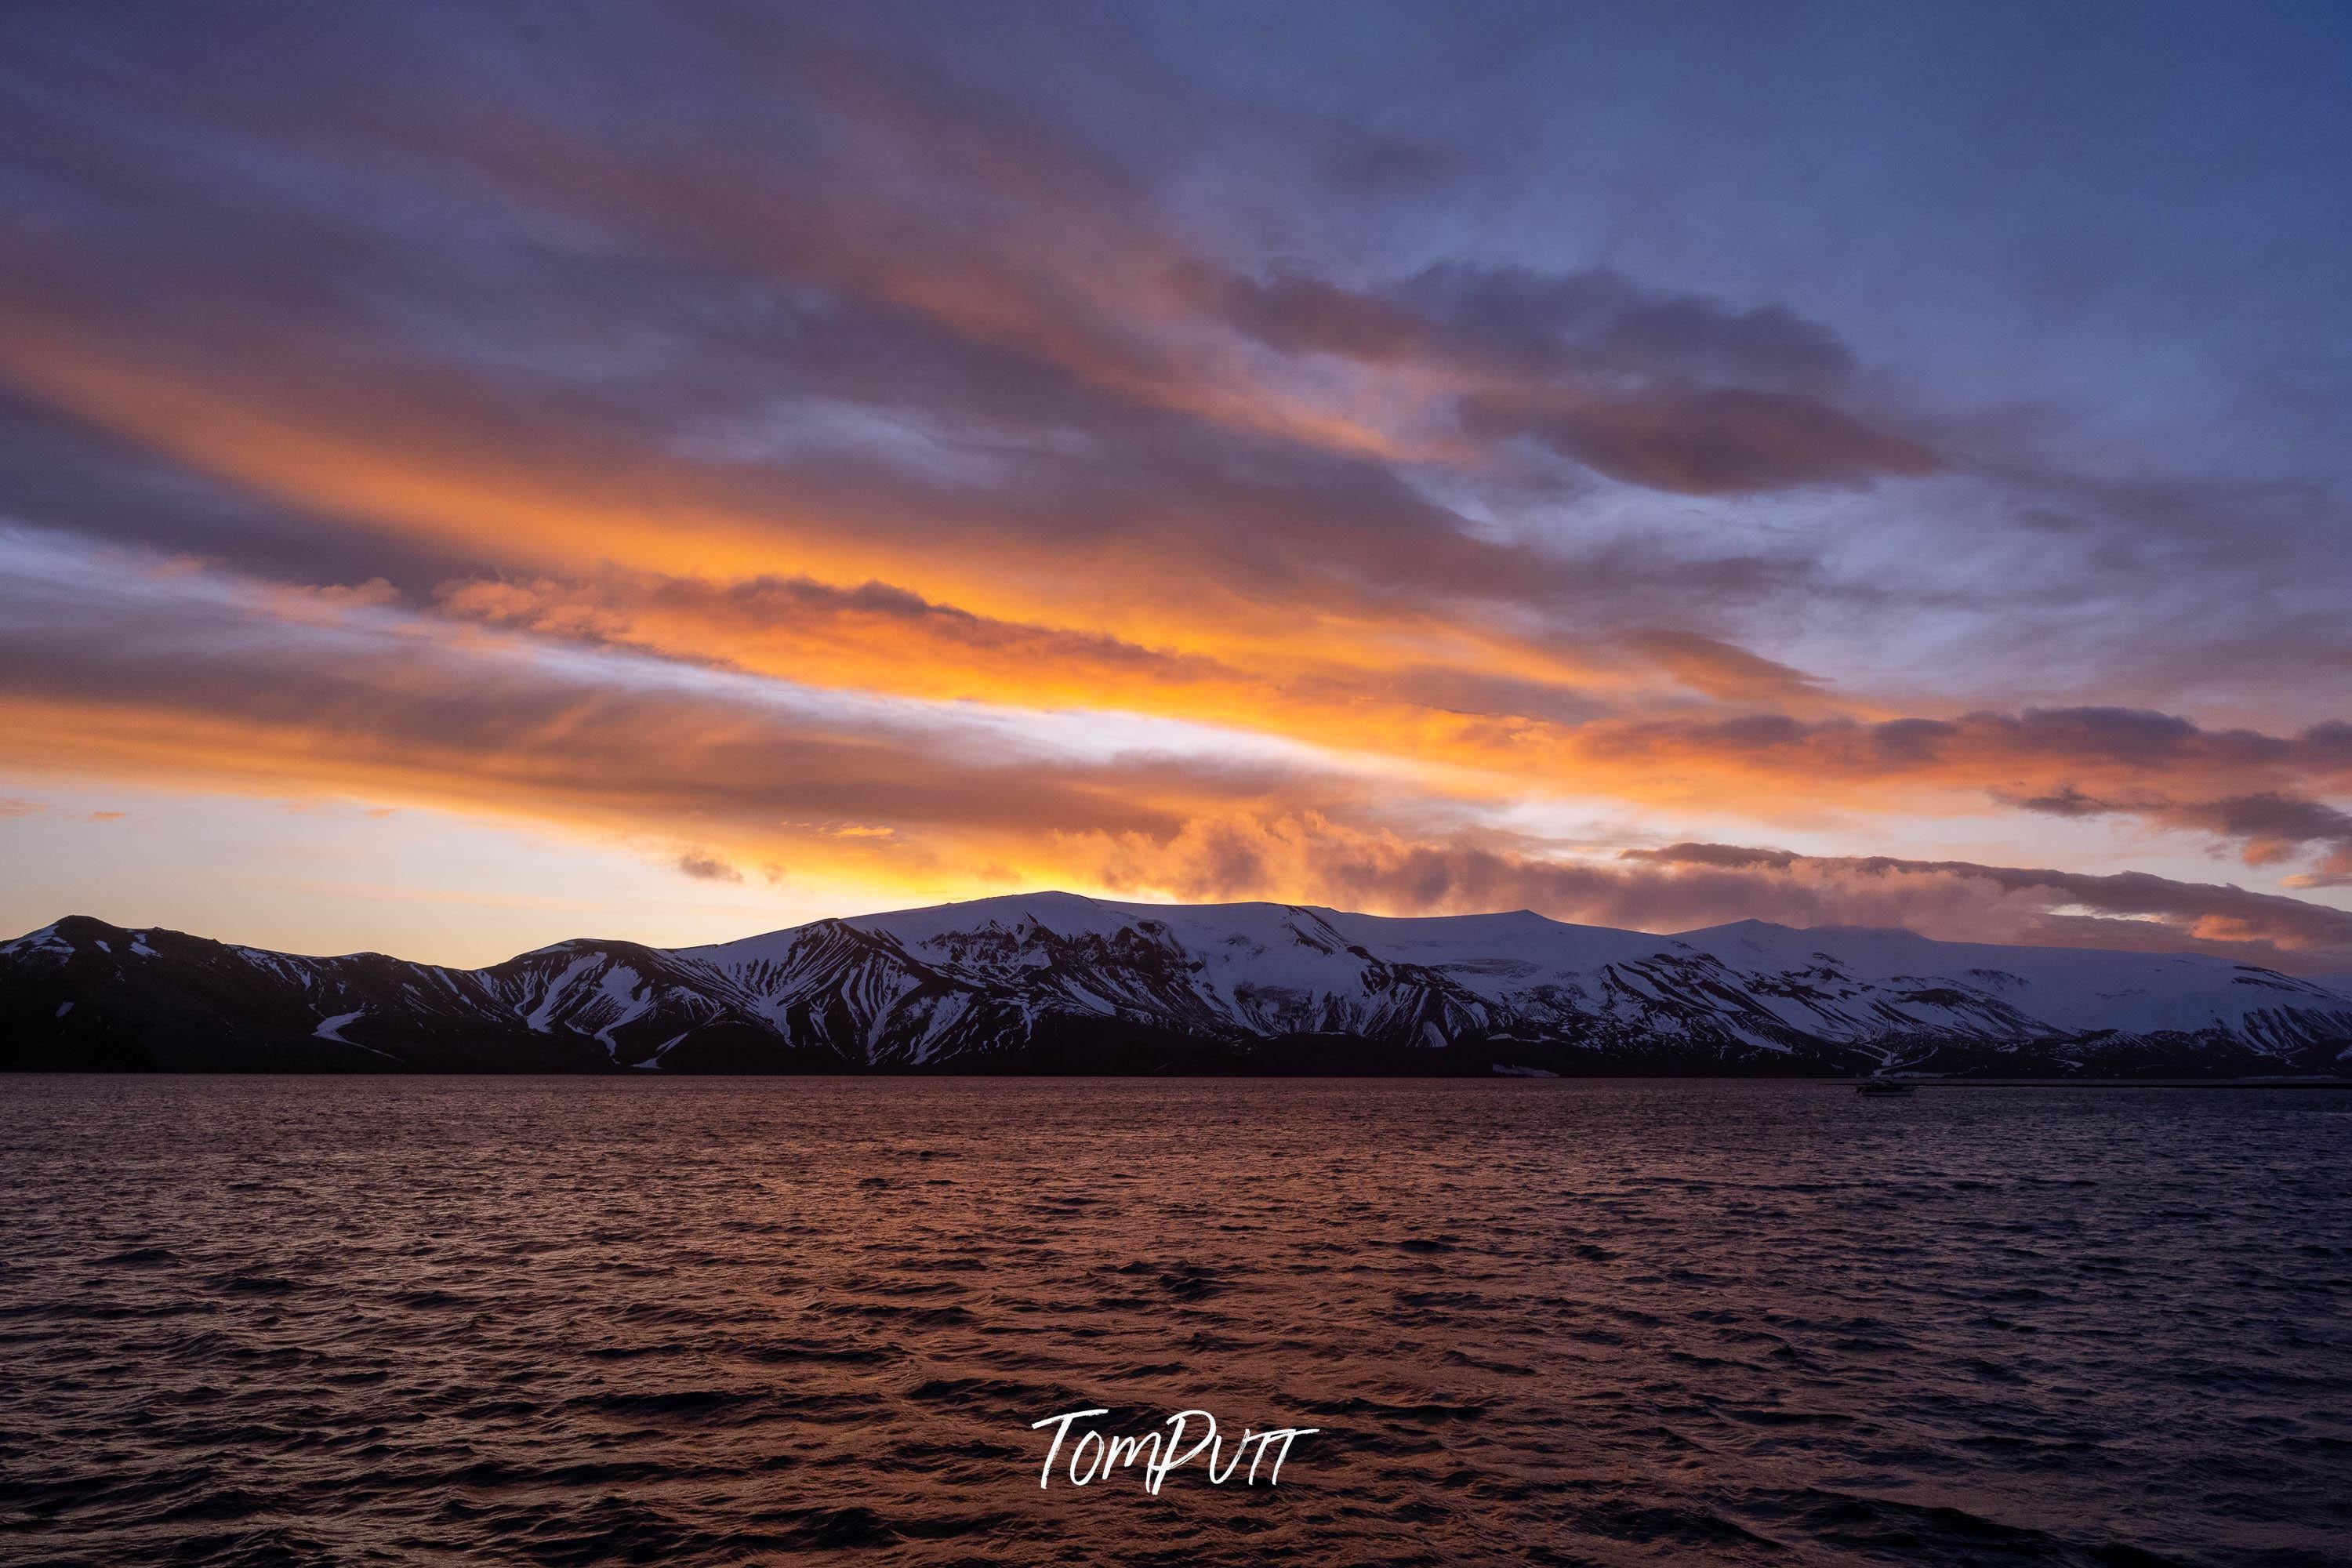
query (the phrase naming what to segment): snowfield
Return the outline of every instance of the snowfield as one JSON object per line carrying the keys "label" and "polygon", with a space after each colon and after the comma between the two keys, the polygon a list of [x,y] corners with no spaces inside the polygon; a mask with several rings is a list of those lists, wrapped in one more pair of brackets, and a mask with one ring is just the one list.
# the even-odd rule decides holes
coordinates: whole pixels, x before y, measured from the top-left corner
{"label": "snowfield", "polygon": [[2352,997],[2324,984],[2212,956],[1949,943],[1895,930],[1793,929],[1750,921],[1670,936],[1566,924],[1528,912],[1396,919],[1275,903],[1155,906],[1046,892],[816,922],[727,943],[668,951],[593,940],[562,942],[476,972],[365,954],[310,959],[72,918],[0,947],[0,1009],[9,1065],[585,1070],[1444,1071],[1523,1076],[1606,1071],[1843,1072],[1886,1065],[1968,1073],[2231,1074],[2337,1071],[2352,1061]]}

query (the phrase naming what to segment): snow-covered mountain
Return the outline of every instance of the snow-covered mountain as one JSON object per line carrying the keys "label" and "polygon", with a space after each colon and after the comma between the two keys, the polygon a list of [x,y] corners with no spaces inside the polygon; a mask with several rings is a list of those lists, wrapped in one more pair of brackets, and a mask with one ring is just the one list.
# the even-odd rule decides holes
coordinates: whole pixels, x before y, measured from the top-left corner
{"label": "snow-covered mountain", "polygon": [[2352,1069],[2352,994],[2214,956],[1945,943],[1895,930],[1791,929],[1750,921],[1669,937],[1559,923],[1528,912],[1400,920],[1274,903],[1161,907],[1042,892],[811,924],[733,942],[673,951],[595,940],[564,942],[472,972],[368,954],[310,959],[72,918],[0,947],[0,1065],[10,1068],[329,1070],[1674,1072],[1822,1073],[1890,1065],[1971,1073],[2214,1076]]}

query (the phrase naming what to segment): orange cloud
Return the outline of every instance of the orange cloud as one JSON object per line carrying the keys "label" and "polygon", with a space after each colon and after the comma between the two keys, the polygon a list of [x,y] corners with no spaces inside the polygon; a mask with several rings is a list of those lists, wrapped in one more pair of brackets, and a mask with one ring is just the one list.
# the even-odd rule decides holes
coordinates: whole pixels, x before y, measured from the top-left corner
{"label": "orange cloud", "polygon": [[[0,536],[0,756],[19,765],[427,804],[647,843],[682,875],[717,880],[774,866],[951,894],[986,878],[1422,909],[1518,902],[1639,923],[1769,910],[2042,933],[2064,929],[2059,883],[1941,865],[1749,857],[1588,863],[1494,826],[1597,810],[1751,823],[2012,814],[2043,830],[2110,817],[2218,845],[2314,889],[2352,880],[2352,730],[2234,727],[2098,700],[1909,700],[1809,631],[1865,608],[1900,641],[1916,619],[1978,615],[1982,655],[2037,588],[2079,623],[2074,583],[2021,584],[1995,555],[1976,584],[1945,573],[1907,598],[1880,571],[1906,538],[1898,505],[1841,521],[1825,509],[1909,479],[2037,519],[2022,558],[2041,568],[2095,489],[2081,479],[1989,476],[1958,427],[1912,419],[1834,331],[1790,310],[1673,292],[1601,268],[1548,272],[1474,257],[1383,280],[1347,256],[1294,264],[1234,216],[1207,222],[1117,146],[1089,144],[1070,121],[840,29],[731,14],[664,22],[740,74],[722,138],[689,135],[699,103],[653,121],[566,113],[447,57],[435,93],[389,91],[375,61],[345,60],[331,86],[253,95],[219,72],[102,72],[78,79],[117,113],[26,108],[40,200],[0,255],[0,374],[63,477],[19,489],[66,547]],[[2286,947],[2314,937],[2270,907],[2170,895],[2150,920],[2178,939]],[[2179,500],[2153,485],[2107,500],[2138,525]],[[2318,603],[2305,636],[2325,654],[2341,619]],[[121,540],[168,541],[177,577]],[[2271,680],[2270,626],[2243,657]],[[2081,552],[2101,582],[2120,547]]]}
{"label": "orange cloud", "polygon": [[1559,920],[1661,931],[1686,931],[1753,917],[1794,925],[1900,926],[1948,940],[2166,950],[2196,948],[2313,973],[2352,961],[2352,913],[2284,897],[2131,873],[2106,875],[1889,858],[1811,857],[1773,850],[1689,844],[1631,852],[1611,860],[1566,859],[1495,838],[1429,839],[1358,827],[1311,814],[1194,820],[1175,837],[1076,835],[1062,847],[1087,880],[1118,892],[1187,900],[1268,897],[1401,914],[1530,909]]}

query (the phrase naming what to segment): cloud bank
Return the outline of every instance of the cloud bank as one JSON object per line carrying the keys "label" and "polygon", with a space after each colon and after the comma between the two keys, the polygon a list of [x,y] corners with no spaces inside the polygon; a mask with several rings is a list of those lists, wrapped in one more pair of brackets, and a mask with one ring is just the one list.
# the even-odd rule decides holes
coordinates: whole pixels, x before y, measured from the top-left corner
{"label": "cloud bank", "polygon": [[[2339,968],[2352,836],[2344,406],[2352,327],[2312,193],[2334,188],[2352,132],[2279,19],[2262,105],[2217,78],[2198,117],[2084,127],[2070,105],[2121,99],[2041,67],[2032,18],[1990,21],[1987,75],[1923,19],[1875,18],[1858,47],[1939,111],[1888,116],[1792,17],[1767,65],[1585,18],[1384,5],[1344,67],[1301,16],[1265,16],[1253,37],[1068,7],[822,11],[586,5],[527,24],[461,5],[216,16],[25,5],[0,18],[0,180],[13,219],[0,255],[0,796],[37,801],[53,775],[432,805],[646,849],[688,889],[887,885],[944,897],[1024,882],[1426,910],[1510,905],[1657,929],[1741,917],[1900,924],[1998,940],[2184,944]],[[2222,72],[2227,59],[2179,18],[2131,32],[2093,72]],[[2149,143],[2263,149],[2258,175],[2140,173]],[[2225,289],[2201,258],[2238,231],[2277,237]],[[1740,123],[1737,79],[1776,104],[1772,136]],[[2063,193],[2021,210],[2002,196],[2029,176]],[[2065,129],[2016,144],[1982,134],[2000,122]],[[1758,149],[1801,153],[1801,181]]]}

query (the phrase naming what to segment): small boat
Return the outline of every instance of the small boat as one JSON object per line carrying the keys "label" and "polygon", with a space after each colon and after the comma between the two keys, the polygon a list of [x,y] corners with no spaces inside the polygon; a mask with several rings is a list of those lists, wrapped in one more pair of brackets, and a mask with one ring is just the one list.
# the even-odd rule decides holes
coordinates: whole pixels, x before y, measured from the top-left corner
{"label": "small boat", "polygon": [[1916,1091],[1916,1084],[1879,1075],[1874,1075],[1859,1082],[1858,1091],[1864,1095],[1895,1096],[1909,1096]]}

